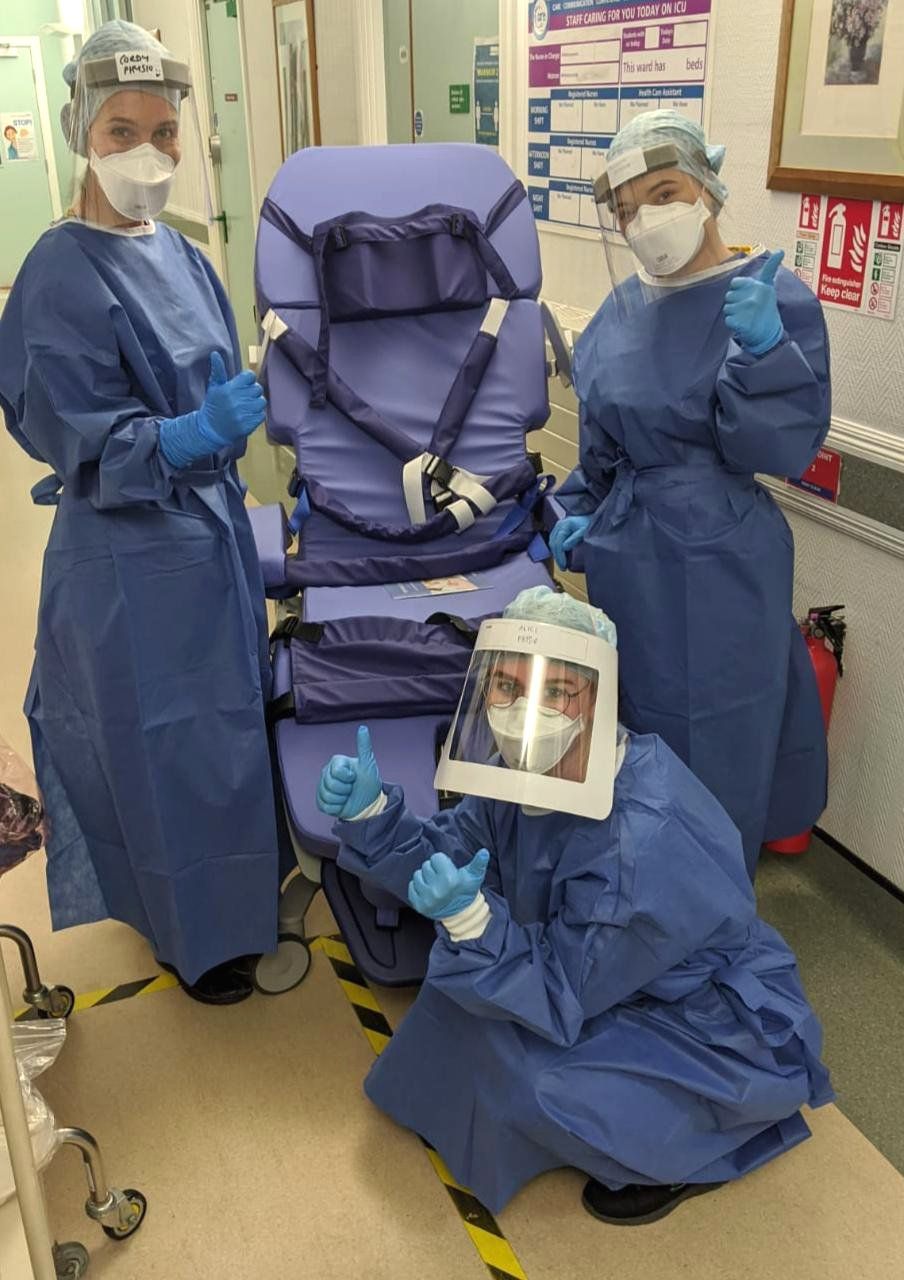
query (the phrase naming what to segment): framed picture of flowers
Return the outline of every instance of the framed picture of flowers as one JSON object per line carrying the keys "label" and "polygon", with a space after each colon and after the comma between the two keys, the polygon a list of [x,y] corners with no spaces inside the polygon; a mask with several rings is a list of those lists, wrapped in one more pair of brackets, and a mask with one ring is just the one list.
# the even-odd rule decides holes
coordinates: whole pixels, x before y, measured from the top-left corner
{"label": "framed picture of flowers", "polygon": [[773,189],[895,200],[904,200],[904,0],[784,0],[767,186]]}

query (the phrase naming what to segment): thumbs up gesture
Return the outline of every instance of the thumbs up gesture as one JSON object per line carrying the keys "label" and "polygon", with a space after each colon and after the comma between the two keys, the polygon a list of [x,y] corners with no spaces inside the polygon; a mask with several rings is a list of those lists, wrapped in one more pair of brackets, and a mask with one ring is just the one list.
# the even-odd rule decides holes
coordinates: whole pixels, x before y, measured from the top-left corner
{"label": "thumbs up gesture", "polygon": [[740,346],[752,355],[761,356],[773,348],[781,341],[784,330],[778,306],[774,281],[785,252],[780,250],[770,254],[757,276],[738,276],[733,279],[727,291],[723,311],[726,326]]}
{"label": "thumbs up gesture", "polygon": [[232,379],[228,378],[225,363],[220,353],[214,349],[210,357],[208,386],[204,401],[198,413],[198,427],[202,438],[214,452],[251,434],[264,420],[266,413],[266,402],[262,389],[253,372],[245,369]]}
{"label": "thumbs up gesture", "polygon": [[480,849],[466,867],[460,869],[445,853],[437,852],[425,861],[410,882],[408,892],[409,901],[414,910],[431,919],[445,919],[462,911],[472,903],[477,896],[486,874],[490,856],[486,849]]}
{"label": "thumbs up gesture", "polygon": [[352,820],[373,804],[382,792],[382,781],[373,751],[368,727],[362,724],[357,731],[357,757],[334,755],[322,771],[316,799],[318,807],[322,812],[344,820]]}

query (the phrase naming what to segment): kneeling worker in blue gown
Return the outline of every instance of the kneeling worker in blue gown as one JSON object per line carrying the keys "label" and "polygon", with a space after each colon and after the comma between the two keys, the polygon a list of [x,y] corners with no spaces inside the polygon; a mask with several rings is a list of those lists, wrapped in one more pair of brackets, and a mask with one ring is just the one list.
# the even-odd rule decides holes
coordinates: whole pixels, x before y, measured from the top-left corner
{"label": "kneeling worker in blue gown", "polygon": [[502,616],[481,625],[468,677],[437,773],[437,787],[464,795],[458,806],[424,819],[408,811],[400,788],[383,784],[366,727],[359,728],[356,757],[334,756],[323,770],[317,798],[321,809],[336,816],[340,866],[392,892],[438,924],[427,976],[416,1002],[367,1078],[366,1092],[379,1107],[433,1144],[456,1177],[495,1212],[537,1174],[567,1165],[588,1173],[583,1205],[595,1216],[618,1225],[654,1221],[682,1202],[757,1168],[810,1136],[799,1108],[825,1104],[834,1096],[821,1058],[821,1027],[803,993],[794,957],[780,936],[759,918],[738,832],[716,800],[657,735],[627,735],[617,722],[616,630],[602,611],[542,586],[520,593]]}

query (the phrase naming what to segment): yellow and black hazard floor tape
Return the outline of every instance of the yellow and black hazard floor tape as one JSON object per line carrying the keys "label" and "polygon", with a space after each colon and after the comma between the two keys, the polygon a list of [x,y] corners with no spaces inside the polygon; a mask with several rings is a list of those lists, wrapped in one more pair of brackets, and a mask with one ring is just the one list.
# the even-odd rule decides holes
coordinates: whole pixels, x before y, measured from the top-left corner
{"label": "yellow and black hazard floor tape", "polygon": [[[436,1151],[425,1141],[425,1146],[433,1168],[445,1187],[472,1242],[493,1280],[526,1280],[525,1273],[495,1218],[470,1191],[456,1181]],[[379,1055],[392,1037],[392,1029],[368,984],[357,968],[344,942],[335,937],[320,937],[312,944],[314,949],[322,950],[329,959],[338,980],[358,1019],[359,1023],[375,1054]]]}
{"label": "yellow and black hazard floor tape", "polygon": [[[172,974],[162,973],[154,976],[121,984],[111,988],[105,988],[92,992],[79,994],[75,998],[73,1012],[80,1012],[93,1008],[169,989],[178,985],[177,979]],[[35,1020],[41,1016],[36,1009],[29,1007],[16,1012],[16,1022]]]}
{"label": "yellow and black hazard floor tape", "polygon": [[[456,1181],[438,1154],[428,1143],[424,1142],[431,1164],[445,1187],[472,1242],[493,1280],[526,1280],[525,1273],[495,1218],[470,1191]],[[379,1055],[392,1037],[392,1029],[373,992],[356,966],[346,945],[340,938],[321,936],[312,941],[311,948],[326,954],[341,986],[375,1055]],[[160,973],[151,977],[75,996],[74,1013],[177,987],[178,981],[172,974]],[[16,1013],[16,1021],[27,1021],[40,1017],[36,1009],[27,1008]]]}

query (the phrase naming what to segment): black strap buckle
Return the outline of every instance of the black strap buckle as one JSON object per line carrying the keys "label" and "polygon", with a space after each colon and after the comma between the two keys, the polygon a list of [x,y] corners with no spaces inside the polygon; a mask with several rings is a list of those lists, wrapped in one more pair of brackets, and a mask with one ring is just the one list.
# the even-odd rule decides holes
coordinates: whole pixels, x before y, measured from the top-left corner
{"label": "black strap buckle", "polygon": [[469,643],[470,647],[473,647],[477,636],[477,629],[460,616],[440,611],[432,614],[426,619],[427,625],[445,625],[450,626]]}
{"label": "black strap buckle", "polygon": [[266,724],[271,727],[282,720],[295,718],[295,705],[294,694],[291,690],[268,703],[265,709]]}
{"label": "black strap buckle", "polygon": [[444,488],[448,489],[449,484],[455,472],[455,468],[445,459],[437,455],[431,455],[423,471],[430,480],[434,481]]}
{"label": "black strap buckle", "polygon": [[293,639],[313,644],[317,644],[321,641],[324,631],[323,623],[304,622],[298,614],[289,614],[278,623],[270,635],[271,644],[282,642],[287,647]]}

